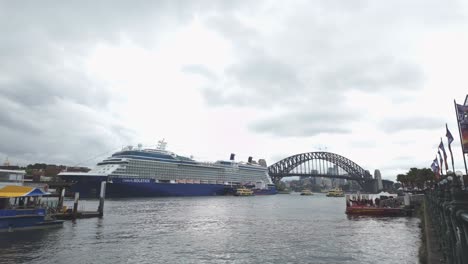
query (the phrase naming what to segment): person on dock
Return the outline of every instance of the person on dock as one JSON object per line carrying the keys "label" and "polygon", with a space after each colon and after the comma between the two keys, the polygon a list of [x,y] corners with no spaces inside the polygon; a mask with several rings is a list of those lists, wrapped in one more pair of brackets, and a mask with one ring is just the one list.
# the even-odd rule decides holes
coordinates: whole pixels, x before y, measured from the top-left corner
{"label": "person on dock", "polygon": [[19,199],[18,206],[20,207],[24,207],[25,202],[24,197],[20,197]]}

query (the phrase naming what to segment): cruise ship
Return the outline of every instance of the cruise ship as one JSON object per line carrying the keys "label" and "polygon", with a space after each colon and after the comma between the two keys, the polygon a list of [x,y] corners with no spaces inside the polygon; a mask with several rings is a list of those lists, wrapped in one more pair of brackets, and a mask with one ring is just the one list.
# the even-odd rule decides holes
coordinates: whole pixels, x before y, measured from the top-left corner
{"label": "cruise ship", "polygon": [[137,148],[130,146],[124,148],[98,163],[96,167],[87,173],[63,172],[59,174],[62,179],[72,183],[70,192],[80,192],[80,197],[89,198],[98,198],[101,181],[107,181],[106,197],[116,198],[121,197],[146,197],[169,196],[204,196],[232,194],[238,186],[249,186],[256,195],[268,195],[277,193],[275,186],[268,174],[268,170],[264,161],[259,159],[258,165],[250,156],[247,162],[235,162],[235,155],[231,154],[230,159],[217,161],[212,163],[195,161],[191,158],[178,155],[166,150],[166,142],[163,140],[158,142],[157,149],[143,148],[140,143]]}

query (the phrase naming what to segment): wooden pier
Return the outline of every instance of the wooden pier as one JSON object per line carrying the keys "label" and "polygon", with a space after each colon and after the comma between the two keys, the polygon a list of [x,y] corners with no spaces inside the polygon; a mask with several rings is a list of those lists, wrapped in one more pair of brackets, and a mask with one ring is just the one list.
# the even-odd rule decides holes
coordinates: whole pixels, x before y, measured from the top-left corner
{"label": "wooden pier", "polygon": [[65,192],[65,189],[62,189],[61,194],[60,192],[59,202],[57,207],[59,208],[58,212],[51,215],[57,219],[64,220],[71,220],[89,218],[99,217],[103,217],[104,213],[104,206],[106,186],[106,182],[102,181],[101,184],[100,196],[99,205],[96,211],[78,211],[79,197],[79,193],[75,193],[73,209],[69,209],[62,211],[59,209],[63,208],[63,204]]}

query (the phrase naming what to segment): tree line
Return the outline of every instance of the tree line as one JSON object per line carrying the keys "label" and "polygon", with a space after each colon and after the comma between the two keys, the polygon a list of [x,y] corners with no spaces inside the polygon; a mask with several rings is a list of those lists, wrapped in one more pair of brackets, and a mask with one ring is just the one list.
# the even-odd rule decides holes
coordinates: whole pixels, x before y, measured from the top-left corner
{"label": "tree line", "polygon": [[431,169],[427,168],[420,169],[416,168],[410,168],[410,170],[405,174],[398,174],[397,176],[397,180],[401,183],[403,187],[408,188],[414,188],[416,187],[420,189],[423,189],[426,185],[434,183],[435,177],[434,173]]}

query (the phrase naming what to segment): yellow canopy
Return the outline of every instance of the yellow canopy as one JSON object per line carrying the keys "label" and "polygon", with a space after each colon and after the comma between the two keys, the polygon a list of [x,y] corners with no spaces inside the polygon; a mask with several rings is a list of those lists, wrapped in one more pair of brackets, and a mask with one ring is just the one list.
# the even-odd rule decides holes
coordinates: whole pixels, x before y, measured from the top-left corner
{"label": "yellow canopy", "polygon": [[48,194],[37,188],[31,187],[21,186],[9,185],[2,188],[0,188],[0,198],[10,198],[19,197],[36,196],[40,196],[46,194]]}

